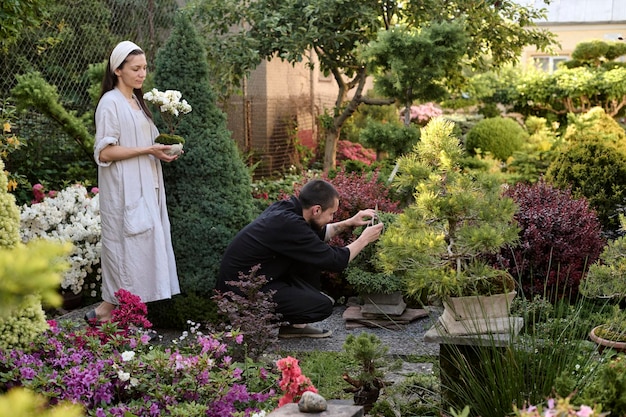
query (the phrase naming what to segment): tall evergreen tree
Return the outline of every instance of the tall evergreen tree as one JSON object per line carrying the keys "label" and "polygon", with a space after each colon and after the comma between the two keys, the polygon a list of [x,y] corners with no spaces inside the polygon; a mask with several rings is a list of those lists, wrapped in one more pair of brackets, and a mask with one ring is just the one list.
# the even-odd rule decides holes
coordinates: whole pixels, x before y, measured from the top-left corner
{"label": "tall evergreen tree", "polygon": [[[179,90],[192,107],[192,111],[181,118],[175,134],[185,137],[185,153],[177,160],[170,164],[163,164],[174,249],[183,293],[195,293],[201,296],[209,295],[214,288],[221,258],[226,247],[237,231],[251,221],[254,213],[250,184],[251,178],[237,147],[227,128],[224,114],[216,105],[215,95],[210,86],[208,65],[202,43],[188,16],[181,12],[177,16],[173,32],[156,59],[155,85],[160,90]],[[165,126],[160,123],[159,115],[155,115],[160,128],[165,132]]]}

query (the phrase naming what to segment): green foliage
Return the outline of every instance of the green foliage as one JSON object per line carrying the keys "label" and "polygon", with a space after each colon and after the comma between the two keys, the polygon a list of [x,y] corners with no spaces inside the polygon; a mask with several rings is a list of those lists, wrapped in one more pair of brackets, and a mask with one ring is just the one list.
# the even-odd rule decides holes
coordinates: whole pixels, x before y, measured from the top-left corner
{"label": "green foliage", "polygon": [[[460,22],[444,22],[438,23],[433,22],[419,29],[412,29],[405,26],[393,26],[380,31],[376,40],[370,43],[363,53],[363,57],[369,62],[375,75],[375,88],[384,96],[394,98],[408,108],[417,100],[424,101],[438,100],[446,95],[445,79],[458,76],[458,63],[465,52],[469,40]],[[410,124],[408,113],[405,120],[405,125]]]}
{"label": "green foliage", "polygon": [[602,404],[603,409],[609,411],[611,415],[620,416],[626,415],[626,356],[622,353],[611,358],[608,358],[599,364],[599,368],[596,373],[596,377],[591,385],[580,392],[580,395],[576,397],[581,403],[592,404]]}
{"label": "green foliage", "polygon": [[[612,298],[620,300],[626,298],[626,266],[626,236],[620,236],[615,239],[608,241],[601,254],[598,261],[591,265],[585,277],[581,280],[580,287],[580,292],[587,297],[594,298],[598,297],[603,298]],[[621,230],[626,230],[626,218],[620,214],[620,220]]]}
{"label": "green foliage", "polygon": [[363,384],[371,384],[374,380],[383,376],[382,369],[385,365],[385,356],[388,351],[388,347],[382,344],[382,341],[376,335],[367,332],[363,332],[356,336],[350,333],[346,338],[343,347],[346,353],[350,356],[360,365],[359,369],[359,373],[356,379]]}
{"label": "green foliage", "polygon": [[568,115],[568,124],[563,139],[567,142],[601,141],[618,147],[623,150],[626,150],[626,133],[616,120],[610,116],[600,107],[594,107],[584,114],[576,115],[572,114]]}
{"label": "green foliage", "polygon": [[405,278],[409,293],[419,293],[422,289],[442,297],[452,295],[471,295],[476,293],[471,289],[480,281],[502,280],[503,272],[488,268],[481,260],[481,256],[498,252],[500,248],[517,240],[518,230],[512,222],[516,208],[513,200],[502,196],[500,183],[495,175],[479,172],[471,176],[463,172],[459,164],[463,155],[459,140],[452,135],[453,124],[441,118],[434,118],[422,131],[422,140],[414,147],[413,152],[398,159],[399,173],[395,180],[396,185],[414,190],[414,200],[385,232],[380,239],[379,259],[386,272],[399,274]]}
{"label": "green foliage", "polygon": [[[352,116],[360,104],[390,104],[390,100],[373,100],[365,96],[363,90],[369,71],[364,65],[363,53],[378,36],[381,29],[389,30],[400,22],[406,22],[415,29],[436,32],[434,28],[448,28],[450,23],[458,22],[458,16],[468,16],[463,21],[468,47],[462,50],[467,64],[475,68],[485,67],[484,55],[491,52],[494,66],[516,61],[524,46],[533,44],[542,49],[553,43],[555,37],[546,31],[535,28],[534,20],[543,17],[542,11],[505,0],[502,7],[495,8],[488,2],[475,2],[432,0],[426,5],[422,2],[408,2],[401,7],[394,1],[382,8],[378,1],[326,0],[309,1],[304,6],[300,0],[286,0],[279,2],[264,0],[252,2],[241,0],[226,4],[218,0],[199,0],[194,9],[195,15],[202,21],[205,38],[211,41],[211,49],[218,51],[217,61],[227,61],[223,67],[230,70],[243,70],[231,75],[237,82],[264,59],[280,59],[295,65],[314,56],[309,51],[314,50],[323,74],[332,74],[339,88],[331,121],[325,117],[326,139],[324,146],[324,170],[335,169],[335,154],[339,133],[346,120]],[[459,56],[460,51],[442,48],[448,56]],[[431,53],[421,50],[425,62]],[[451,39],[446,36],[436,35],[431,39]],[[448,61],[450,70],[461,67]],[[400,66],[393,66],[397,70],[402,69],[404,74],[410,74]],[[413,75],[428,77],[417,70]],[[439,87],[434,83],[428,83],[433,90]],[[403,53],[416,55],[414,49]],[[307,62],[310,66],[318,64],[311,60]],[[233,57],[237,65],[232,65]]]}
{"label": "green foliage", "polygon": [[11,249],[5,248],[0,249],[0,324],[2,321],[2,317],[13,312],[23,303],[24,299],[35,293],[39,294],[46,305],[55,306],[60,306],[62,300],[58,290],[64,272],[69,266],[65,260],[60,261],[71,252],[71,244],[62,245],[54,242],[41,240],[31,242],[26,245],[19,244]]}
{"label": "green foliage", "polygon": [[514,120],[510,118],[495,117],[482,120],[479,122],[468,132],[465,142],[465,147],[470,154],[486,153],[490,153],[493,157],[502,161],[506,161],[513,153],[522,149],[528,137],[528,133]]}
{"label": "green foliage", "polygon": [[545,174],[549,166],[556,157],[561,140],[558,132],[555,127],[549,125],[546,119],[533,116],[529,116],[525,121],[526,128],[530,135],[521,150],[513,153],[506,166],[506,173],[510,175],[513,183],[523,182],[526,183],[535,183]]}
{"label": "green foliage", "polygon": [[177,16],[176,25],[167,43],[160,51],[156,61],[155,85],[159,90],[178,89],[194,109],[182,119],[176,133],[185,138],[185,154],[175,162],[164,166],[169,215],[172,227],[172,237],[182,291],[209,295],[214,288],[222,254],[233,236],[252,219],[253,209],[249,175],[236,146],[227,129],[224,115],[215,104],[215,97],[208,83],[209,73],[202,41],[186,15],[182,13]]}
{"label": "green foliage", "polygon": [[581,66],[589,66],[598,67],[616,59],[626,54],[626,45],[622,42],[608,42],[596,39],[591,41],[578,43],[571,55],[572,59],[565,64],[570,68]]}
{"label": "green foliage", "polygon": [[44,18],[47,16],[47,2],[43,0],[8,0],[1,3],[0,10],[0,17],[2,24],[0,27],[0,51],[6,52],[10,46],[16,42],[26,28],[39,26]]}
{"label": "green foliage", "polygon": [[11,92],[16,101],[19,109],[25,109],[31,107],[45,115],[60,125],[67,134],[76,141],[79,146],[87,155],[91,156],[93,145],[93,138],[81,120],[75,116],[73,112],[66,110],[60,102],[58,93],[56,88],[46,82],[39,72],[16,76],[18,84]]}
{"label": "green foliage", "polygon": [[[565,397],[574,392],[581,392],[593,381],[600,358],[593,343],[586,340],[589,329],[585,320],[588,311],[583,299],[572,305],[561,304],[542,317],[546,325],[529,327],[517,337],[512,334],[503,336],[515,338],[516,342],[503,346],[496,337],[485,336],[482,346],[465,346],[450,344],[448,371],[453,375],[442,381],[442,390],[453,394],[452,403],[458,408],[468,405],[471,409],[471,416],[498,417],[511,414],[514,406],[543,403],[546,398],[552,398],[556,395]],[[585,325],[579,326],[580,321]]]}
{"label": "green foliage", "polygon": [[39,296],[29,295],[24,300],[11,314],[0,319],[0,349],[5,349],[24,348],[28,347],[35,338],[48,328],[44,311],[43,310]]}
{"label": "green foliage", "polygon": [[4,168],[4,164],[2,159],[0,159],[0,248],[13,248],[20,240],[19,230],[20,224],[20,212],[16,205],[14,196],[7,192],[8,186],[7,177]]}
{"label": "green foliage", "polygon": [[570,68],[562,67],[550,74],[536,70],[527,72],[517,81],[517,87],[519,94],[519,105],[526,106],[532,102],[531,108],[535,110],[546,111],[556,114],[577,113],[584,113],[595,107],[600,106],[611,116],[616,116],[626,103],[626,67],[617,67],[608,69],[601,67],[582,67]]}
{"label": "green foliage", "polygon": [[368,120],[362,130],[360,131],[359,140],[364,146],[377,150],[377,160],[381,159],[378,156],[384,152],[388,157],[393,159],[409,151],[419,139],[420,135],[419,129],[412,125],[404,126],[397,122],[381,122],[372,120]]}
{"label": "green foliage", "polygon": [[569,145],[565,147],[549,166],[545,179],[560,188],[570,187],[575,198],[583,197],[587,199],[591,207],[597,211],[599,219],[605,232],[610,234],[616,232],[619,227],[617,214],[622,206],[626,195],[626,152],[623,147],[622,140],[623,131],[602,130],[597,126],[602,126],[602,119],[595,119],[593,112],[590,119],[586,115],[572,116],[570,125],[575,125],[568,135]]}
{"label": "green foliage", "polygon": [[[349,284],[353,287],[360,293],[377,293],[390,294],[397,291],[403,291],[405,286],[401,277],[383,272],[382,268],[376,265],[376,254],[379,248],[379,241],[374,243],[367,245],[359,254],[348,266],[344,272],[345,278]],[[397,213],[386,213],[378,212],[379,220],[387,227],[394,223]],[[357,235],[361,233],[363,228],[359,228],[353,232]]]}

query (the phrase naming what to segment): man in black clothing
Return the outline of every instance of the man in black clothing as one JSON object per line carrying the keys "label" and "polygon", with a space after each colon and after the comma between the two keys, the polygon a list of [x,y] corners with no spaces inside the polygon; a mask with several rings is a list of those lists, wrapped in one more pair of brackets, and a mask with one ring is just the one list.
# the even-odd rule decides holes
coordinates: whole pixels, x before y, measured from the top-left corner
{"label": "man in black clothing", "polygon": [[339,204],[339,194],[331,184],[323,180],[315,179],[305,184],[298,196],[272,204],[256,219],[240,231],[227,248],[222,259],[217,285],[219,291],[237,291],[225,282],[240,280],[240,273],[248,274],[253,266],[260,265],[259,274],[265,276],[269,282],[263,287],[263,291],[275,290],[273,300],[277,305],[276,312],[290,325],[279,328],[279,337],[328,337],[333,332],[313,327],[307,324],[320,321],[331,315],[334,299],[320,291],[320,271],[342,271],[362,249],[379,238],[383,228],[382,223],[367,227],[355,241],[344,247],[334,247],[325,242],[347,228],[367,225],[376,214],[372,209],[363,210],[347,220],[331,223]]}

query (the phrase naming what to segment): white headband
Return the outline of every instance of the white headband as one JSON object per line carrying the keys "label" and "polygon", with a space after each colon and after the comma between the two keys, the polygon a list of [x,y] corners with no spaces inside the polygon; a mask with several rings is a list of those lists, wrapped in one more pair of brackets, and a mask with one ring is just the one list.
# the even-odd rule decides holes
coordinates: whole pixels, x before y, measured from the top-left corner
{"label": "white headband", "polygon": [[133,42],[129,41],[122,41],[114,48],[111,54],[109,62],[112,74],[120,66],[131,52],[135,50],[139,50],[143,52],[141,48]]}

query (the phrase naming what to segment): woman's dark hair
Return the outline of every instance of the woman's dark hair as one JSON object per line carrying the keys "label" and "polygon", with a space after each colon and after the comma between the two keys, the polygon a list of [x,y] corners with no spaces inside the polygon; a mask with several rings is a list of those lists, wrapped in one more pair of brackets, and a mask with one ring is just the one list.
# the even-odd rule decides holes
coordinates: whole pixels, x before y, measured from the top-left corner
{"label": "woman's dark hair", "polygon": [[306,183],[302,188],[298,197],[304,209],[309,208],[315,205],[320,205],[323,211],[334,206],[335,200],[339,200],[339,194],[332,184],[326,181],[319,179],[313,179]]}
{"label": "woman's dark hair", "polygon": [[[110,60],[107,60],[107,64],[102,83],[100,98],[109,91],[113,90],[116,86],[118,82],[118,78],[114,73],[111,67]],[[132,89],[142,109],[147,116],[152,120],[152,114],[145,102],[143,97],[143,93],[142,89]],[[141,50],[137,49],[132,51],[127,55],[142,55],[145,53]],[[117,69],[122,69],[126,62],[125,58],[124,60]]]}

